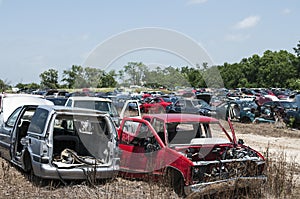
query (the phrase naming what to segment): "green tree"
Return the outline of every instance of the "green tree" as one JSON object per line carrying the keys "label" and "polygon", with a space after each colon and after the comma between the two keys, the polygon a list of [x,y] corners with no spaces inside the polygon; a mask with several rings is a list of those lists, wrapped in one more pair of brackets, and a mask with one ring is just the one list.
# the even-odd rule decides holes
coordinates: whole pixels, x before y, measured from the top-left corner
{"label": "green tree", "polygon": [[131,84],[136,85],[141,85],[144,79],[144,75],[147,70],[147,67],[141,62],[129,62],[128,64],[124,66],[124,72],[129,76],[129,80]]}
{"label": "green tree", "polygon": [[295,78],[297,74],[296,69],[293,64],[296,58],[293,54],[287,52],[282,50],[278,52],[273,52],[269,50],[266,50],[261,58],[260,67],[258,73],[260,81],[260,84],[265,87],[288,87],[288,80]]}
{"label": "green tree", "polygon": [[41,78],[41,85],[44,89],[45,88],[55,89],[59,87],[58,82],[58,71],[53,69],[48,69],[50,70],[45,71],[38,76]]}
{"label": "green tree", "polygon": [[9,87],[9,85],[4,81],[0,79],[0,92],[5,92]]}
{"label": "green tree", "polygon": [[[238,80],[245,78],[242,68],[239,63],[230,64],[225,62],[223,66],[218,66],[218,68],[219,70],[226,88],[234,88],[238,87],[239,83],[241,85],[240,81]],[[245,82],[244,79],[243,82]],[[243,86],[245,86],[244,84]]]}
{"label": "green tree", "polygon": [[298,46],[293,48],[293,49],[295,52],[298,58],[299,56],[300,58],[300,40],[297,45]]}
{"label": "green tree", "polygon": [[82,66],[72,65],[71,69],[69,70],[64,70],[63,73],[63,77],[62,81],[65,82],[66,82],[68,88],[83,88],[87,86],[87,83],[84,77],[83,71],[84,71],[83,67]]}
{"label": "green tree", "polygon": [[225,84],[225,87],[229,88],[244,87],[291,87],[296,88],[298,84],[292,82],[297,80],[299,76],[299,62],[296,56],[286,51],[282,50],[278,52],[268,50],[264,52],[262,57],[255,55],[251,57],[247,58],[243,58],[241,62],[232,64],[224,63],[224,65],[218,67]]}
{"label": "green tree", "polygon": [[96,68],[95,68],[88,67],[84,68],[84,78],[86,81],[87,86],[85,87],[95,87],[93,88],[99,87],[100,84],[101,86],[101,79],[104,74],[104,71],[101,70]]}
{"label": "green tree", "polygon": [[200,66],[199,68],[190,68],[187,66],[181,68],[181,72],[185,77],[185,78],[189,83],[192,87],[196,88],[205,87],[205,83],[202,74],[203,71],[200,70]]}
{"label": "green tree", "polygon": [[110,71],[107,73],[104,72],[100,80],[101,84],[100,83],[99,87],[106,87],[104,88],[111,87],[115,87],[117,84],[117,80],[116,82],[115,78],[117,75],[113,69],[112,71]]}
{"label": "green tree", "polygon": [[20,90],[27,91],[37,90],[38,89],[42,87],[38,84],[33,82],[34,83],[29,83],[25,84],[21,83],[16,84],[15,88],[16,87],[20,89]]}

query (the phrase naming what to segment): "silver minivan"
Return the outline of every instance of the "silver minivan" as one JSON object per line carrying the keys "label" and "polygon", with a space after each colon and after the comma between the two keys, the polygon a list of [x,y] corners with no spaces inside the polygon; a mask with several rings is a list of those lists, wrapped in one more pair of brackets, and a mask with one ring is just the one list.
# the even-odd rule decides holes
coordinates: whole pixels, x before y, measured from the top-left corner
{"label": "silver minivan", "polygon": [[9,154],[11,155],[4,157],[27,172],[31,172],[35,176],[44,179],[59,179],[63,180],[80,179],[100,179],[111,178],[117,175],[119,168],[119,150],[117,146],[117,134],[116,129],[111,119],[108,114],[104,114],[98,111],[57,106],[40,105],[40,106],[25,105],[18,111],[17,118],[11,133],[11,140],[6,144],[6,148],[0,147],[0,154]]}

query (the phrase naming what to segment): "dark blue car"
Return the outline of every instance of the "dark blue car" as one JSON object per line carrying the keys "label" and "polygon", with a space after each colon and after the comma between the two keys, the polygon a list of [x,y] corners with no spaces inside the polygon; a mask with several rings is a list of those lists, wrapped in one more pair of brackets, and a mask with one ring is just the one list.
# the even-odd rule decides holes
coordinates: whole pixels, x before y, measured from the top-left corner
{"label": "dark blue car", "polygon": [[215,111],[213,111],[213,109],[208,103],[203,100],[199,99],[193,99],[183,98],[176,101],[176,102],[166,107],[166,112],[169,113],[183,113],[198,114],[207,116],[211,116],[215,115]]}

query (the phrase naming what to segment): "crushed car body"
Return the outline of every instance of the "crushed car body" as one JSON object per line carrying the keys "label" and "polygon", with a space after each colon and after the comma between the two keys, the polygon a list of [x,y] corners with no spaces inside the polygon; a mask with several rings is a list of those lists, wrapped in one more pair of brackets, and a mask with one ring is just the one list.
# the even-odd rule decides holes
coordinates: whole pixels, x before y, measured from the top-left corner
{"label": "crushed car body", "polygon": [[120,169],[124,176],[132,178],[142,178],[146,175],[163,176],[168,178],[173,188],[178,195],[186,195],[193,192],[202,192],[206,190],[208,186],[226,182],[239,180],[247,181],[246,185],[250,186],[252,181],[259,181],[263,182],[266,178],[263,173],[265,162],[264,158],[260,153],[249,147],[243,144],[242,140],[237,141],[232,125],[229,120],[229,123],[232,131],[229,135],[217,119],[209,117],[192,114],[155,114],[153,115],[144,115],[143,119],[133,118],[124,118],[118,131],[119,139],[119,146],[122,152],[120,165]]}
{"label": "crushed car body", "polygon": [[119,153],[117,145],[117,133],[114,125],[109,115],[102,112],[92,110],[66,107],[61,106],[35,105],[24,105],[14,112],[11,117],[16,117],[15,123],[11,131],[5,132],[0,132],[0,150],[1,156],[21,168],[26,172],[31,172],[33,175],[42,179],[58,179],[62,180],[83,179],[100,179],[111,178],[117,175],[119,168]]}

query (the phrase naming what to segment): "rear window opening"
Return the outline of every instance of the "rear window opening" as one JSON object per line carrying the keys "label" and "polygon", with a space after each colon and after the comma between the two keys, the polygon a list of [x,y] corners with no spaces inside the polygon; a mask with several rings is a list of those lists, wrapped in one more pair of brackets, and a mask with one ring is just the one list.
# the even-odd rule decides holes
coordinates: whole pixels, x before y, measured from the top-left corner
{"label": "rear window opening", "polygon": [[110,149],[109,145],[111,137],[109,124],[107,118],[103,117],[81,116],[67,116],[57,116],[54,122],[53,135],[53,163],[59,167],[65,167],[77,165],[88,164],[94,165],[97,164],[104,164],[110,162],[109,153]]}

